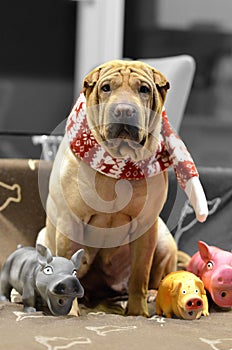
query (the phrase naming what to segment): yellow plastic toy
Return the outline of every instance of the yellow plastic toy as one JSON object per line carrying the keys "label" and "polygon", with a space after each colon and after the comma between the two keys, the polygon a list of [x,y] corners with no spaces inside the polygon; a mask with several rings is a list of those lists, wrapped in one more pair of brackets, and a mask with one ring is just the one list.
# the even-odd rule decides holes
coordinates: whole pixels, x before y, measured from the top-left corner
{"label": "yellow plastic toy", "polygon": [[208,302],[205,289],[203,283],[197,276],[190,272],[186,271],[177,271],[169,274],[161,281],[158,291],[156,301],[156,313],[161,316],[164,316],[168,318],[172,318],[173,316],[184,319],[189,320],[199,319],[202,315],[207,316],[209,315],[208,308]]}

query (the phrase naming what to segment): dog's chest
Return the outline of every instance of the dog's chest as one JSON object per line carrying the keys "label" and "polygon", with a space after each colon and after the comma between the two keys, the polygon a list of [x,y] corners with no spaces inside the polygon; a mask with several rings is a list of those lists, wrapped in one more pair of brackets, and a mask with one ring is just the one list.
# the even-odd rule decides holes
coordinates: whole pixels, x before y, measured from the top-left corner
{"label": "dog's chest", "polygon": [[143,207],[145,202],[147,199],[147,193],[148,189],[146,180],[137,180],[133,181],[121,180],[116,180],[98,173],[97,172],[95,179],[95,186],[93,195],[96,202],[96,206],[95,206],[97,214],[103,213],[115,220],[115,214],[123,216],[123,215],[130,216],[137,216]]}

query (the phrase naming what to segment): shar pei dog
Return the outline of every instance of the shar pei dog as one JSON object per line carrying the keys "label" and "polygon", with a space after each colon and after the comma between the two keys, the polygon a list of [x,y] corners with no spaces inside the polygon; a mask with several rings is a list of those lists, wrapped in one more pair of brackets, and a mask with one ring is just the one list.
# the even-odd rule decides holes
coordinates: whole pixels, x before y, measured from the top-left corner
{"label": "shar pei dog", "polygon": [[126,315],[139,315],[148,316],[147,294],[149,290],[157,289],[162,277],[176,268],[177,250],[174,240],[159,216],[166,199],[168,187],[168,178],[167,171],[169,160],[161,139],[163,105],[170,85],[164,75],[153,67],[138,61],[123,61],[118,60],[105,63],[91,71],[84,79],[82,91],[67,120],[66,132],[55,159],[51,175],[46,209],[47,215],[46,228],[39,234],[38,241],[50,248],[53,254],[69,258],[77,249],[84,248],[85,252],[78,275],[85,291],[84,301],[92,306],[95,302],[105,298],[126,295],[128,299],[125,311]]}

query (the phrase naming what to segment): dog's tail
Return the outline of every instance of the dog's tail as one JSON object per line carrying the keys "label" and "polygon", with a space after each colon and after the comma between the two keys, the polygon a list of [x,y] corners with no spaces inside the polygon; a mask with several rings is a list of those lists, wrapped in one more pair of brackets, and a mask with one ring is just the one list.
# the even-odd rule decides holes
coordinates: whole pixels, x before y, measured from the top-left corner
{"label": "dog's tail", "polygon": [[187,268],[189,264],[191,257],[191,256],[186,253],[182,251],[178,250],[177,259],[177,270],[187,270]]}

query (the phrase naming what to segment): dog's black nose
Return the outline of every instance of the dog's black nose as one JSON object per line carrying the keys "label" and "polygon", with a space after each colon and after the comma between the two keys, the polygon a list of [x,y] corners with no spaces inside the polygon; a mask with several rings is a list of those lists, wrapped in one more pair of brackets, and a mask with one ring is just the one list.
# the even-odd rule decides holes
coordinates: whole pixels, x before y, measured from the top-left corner
{"label": "dog's black nose", "polygon": [[121,120],[122,119],[128,118],[135,117],[137,112],[135,107],[133,105],[125,103],[119,103],[118,105],[117,103],[113,111],[114,117]]}

